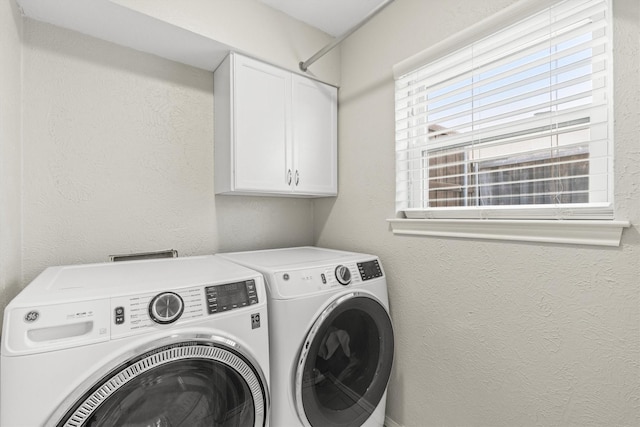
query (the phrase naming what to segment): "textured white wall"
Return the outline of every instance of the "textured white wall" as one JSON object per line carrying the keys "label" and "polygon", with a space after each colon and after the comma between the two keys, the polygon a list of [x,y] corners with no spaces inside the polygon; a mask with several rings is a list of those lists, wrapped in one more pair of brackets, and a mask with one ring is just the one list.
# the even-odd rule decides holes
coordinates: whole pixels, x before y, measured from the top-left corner
{"label": "textured white wall", "polygon": [[1,0],[0,5],[0,307],[4,307],[12,296],[20,289],[21,279],[21,170],[21,53],[22,19],[14,2],[10,0]]}
{"label": "textured white wall", "polygon": [[615,0],[615,75],[616,193],[619,216],[632,222],[633,227],[624,231],[622,245],[618,248],[393,236],[384,219],[394,217],[395,168],[394,163],[394,88],[391,67],[405,58],[505,7],[511,0],[470,1],[466,0],[397,0],[343,44],[339,122],[340,193],[337,199],[314,202],[317,245],[380,254],[388,277],[392,314],[397,338],[395,366],[389,392],[388,417],[406,427],[449,426],[637,426],[640,422],[640,190],[640,42],[640,3],[636,0]]}
{"label": "textured white wall", "polygon": [[[107,261],[108,255],[172,248],[177,249],[181,256],[225,251],[313,244],[313,201],[301,199],[213,196],[213,79],[211,73],[142,53],[26,18],[24,22],[23,71],[24,138],[24,217],[24,285],[49,265]],[[274,43],[260,51],[262,58],[286,58],[294,65],[299,58],[291,48],[292,43],[311,49],[326,41],[327,35],[299,24],[286,25],[284,15],[274,11],[276,21],[264,12],[262,3],[242,1],[245,10],[259,9],[253,16],[255,47],[243,44],[245,52],[261,46],[260,33],[276,25],[289,29],[270,38]],[[330,79],[340,71],[335,62],[336,55]]]}
{"label": "textured white wall", "polygon": [[[179,8],[175,0],[110,0],[113,2],[155,18],[189,30],[234,47],[237,51],[246,53],[274,64],[299,72],[299,62],[306,60],[332,40],[330,36],[318,30],[313,30],[305,24],[290,17],[281,12],[255,0],[232,1],[228,0],[191,0],[179,2]],[[340,70],[338,65],[340,48],[330,52],[309,69],[308,74],[333,85],[340,85]]]}

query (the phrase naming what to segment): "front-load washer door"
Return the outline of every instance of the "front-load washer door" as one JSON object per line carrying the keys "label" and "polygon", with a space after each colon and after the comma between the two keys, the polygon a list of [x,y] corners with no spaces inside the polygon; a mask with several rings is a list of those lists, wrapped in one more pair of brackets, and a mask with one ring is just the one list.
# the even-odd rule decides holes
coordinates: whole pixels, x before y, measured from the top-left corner
{"label": "front-load washer door", "polygon": [[252,360],[239,352],[232,341],[223,339],[218,342],[209,339],[204,341],[196,340],[185,340],[158,347],[140,354],[121,364],[98,381],[81,396],[59,420],[52,420],[51,425],[70,427],[91,426],[111,427],[116,426],[139,427],[176,427],[263,427],[268,425],[268,391],[262,371]]}
{"label": "front-load washer door", "polygon": [[300,352],[295,379],[296,405],[301,422],[306,426],[319,427],[331,426],[352,427],[361,426],[376,409],[386,390],[392,366],[394,350],[394,335],[388,312],[376,298],[361,292],[354,292],[342,296],[333,301],[317,319],[309,332]]}

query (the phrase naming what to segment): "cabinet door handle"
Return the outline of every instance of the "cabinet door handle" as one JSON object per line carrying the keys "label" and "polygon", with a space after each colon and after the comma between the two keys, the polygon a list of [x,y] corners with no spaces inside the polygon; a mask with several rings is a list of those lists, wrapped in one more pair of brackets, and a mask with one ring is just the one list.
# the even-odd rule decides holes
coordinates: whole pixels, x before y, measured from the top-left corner
{"label": "cabinet door handle", "polygon": [[300,171],[296,170],[295,175],[295,185],[297,186],[299,183],[299,172]]}
{"label": "cabinet door handle", "polygon": [[291,185],[292,179],[292,172],[290,168],[287,173],[287,185]]}

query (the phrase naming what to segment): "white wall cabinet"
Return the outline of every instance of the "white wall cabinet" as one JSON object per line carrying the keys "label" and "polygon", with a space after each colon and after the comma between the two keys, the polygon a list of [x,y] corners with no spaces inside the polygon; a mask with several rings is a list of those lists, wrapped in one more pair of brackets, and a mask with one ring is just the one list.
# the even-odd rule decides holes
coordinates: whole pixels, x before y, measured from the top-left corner
{"label": "white wall cabinet", "polygon": [[337,194],[337,88],[236,53],[231,53],[214,72],[214,100],[215,190],[217,194],[258,195],[270,195],[312,197],[333,196]]}

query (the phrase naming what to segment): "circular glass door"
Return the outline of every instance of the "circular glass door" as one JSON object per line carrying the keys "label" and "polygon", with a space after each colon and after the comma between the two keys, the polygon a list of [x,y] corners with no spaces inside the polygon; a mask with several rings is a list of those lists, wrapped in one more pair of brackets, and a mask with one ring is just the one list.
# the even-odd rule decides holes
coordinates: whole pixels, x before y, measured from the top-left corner
{"label": "circular glass door", "polygon": [[268,392],[262,373],[246,358],[232,348],[211,342],[187,341],[161,347],[147,352],[128,361],[112,371],[87,392],[57,424],[57,426],[74,427],[88,426],[97,427],[121,426],[126,427],[263,427],[267,425]]}
{"label": "circular glass door", "polygon": [[338,298],[319,317],[311,329],[302,348],[296,374],[296,401],[299,416],[305,425],[315,427],[330,425],[348,427],[361,426],[374,411],[384,394],[390,375],[393,359],[394,339],[392,325],[386,309],[375,299],[363,293],[355,292]]}

